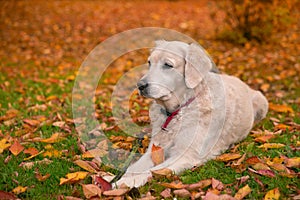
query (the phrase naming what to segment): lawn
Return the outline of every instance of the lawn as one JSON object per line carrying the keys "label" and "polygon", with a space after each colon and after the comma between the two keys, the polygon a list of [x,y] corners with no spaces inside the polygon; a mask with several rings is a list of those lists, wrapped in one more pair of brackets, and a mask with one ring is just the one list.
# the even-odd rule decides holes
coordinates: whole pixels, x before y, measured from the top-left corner
{"label": "lawn", "polygon": [[[179,176],[167,173],[150,181],[138,191],[140,197],[162,199],[193,199],[197,198],[214,199],[231,196],[237,199],[300,199],[299,173],[300,161],[300,56],[300,26],[298,21],[291,22],[288,29],[272,31],[272,39],[265,41],[250,40],[239,44],[220,39],[216,30],[223,24],[224,10],[217,6],[216,1],[136,1],[123,1],[119,3],[112,1],[5,1],[1,1],[0,37],[0,199],[113,199],[108,195],[104,195],[92,186],[97,179],[94,175],[103,176],[118,172],[115,168],[121,168],[126,160],[124,156],[139,142],[123,131],[117,124],[118,120],[113,116],[111,98],[114,87],[125,73],[146,62],[149,51],[141,50],[124,55],[115,59],[104,73],[98,84],[95,95],[92,99],[96,111],[91,115],[96,118],[108,139],[104,139],[97,130],[89,131],[87,118],[74,118],[72,104],[76,100],[85,98],[90,94],[72,95],[73,88],[80,66],[91,51],[101,42],[119,32],[138,27],[162,27],[176,30],[189,36],[198,42],[207,50],[222,73],[230,74],[238,77],[255,89],[262,91],[270,103],[268,115],[264,120],[255,126],[247,138],[234,146],[217,159],[209,161],[205,165],[186,171]],[[148,110],[150,101],[140,97],[135,90],[129,97],[130,115],[135,123],[145,129],[149,126]],[[117,152],[121,149],[129,150],[115,159],[112,167],[108,155],[107,148]],[[144,152],[149,141],[146,130],[142,134],[139,152]],[[131,191],[114,199],[136,199]],[[85,107],[76,107],[76,112],[86,112]],[[292,16],[299,19],[299,12]],[[106,147],[107,140],[113,144]],[[191,189],[191,184],[198,184]],[[138,130],[132,129],[132,134]],[[91,149],[96,151],[89,153]]]}

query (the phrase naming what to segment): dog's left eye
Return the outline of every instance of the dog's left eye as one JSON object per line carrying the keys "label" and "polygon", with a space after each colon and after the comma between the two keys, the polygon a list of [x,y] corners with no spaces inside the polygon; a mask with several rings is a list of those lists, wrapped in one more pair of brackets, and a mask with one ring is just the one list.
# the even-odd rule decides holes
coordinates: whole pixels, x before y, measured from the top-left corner
{"label": "dog's left eye", "polygon": [[171,65],[167,63],[165,63],[164,66],[168,68],[173,68],[173,65]]}

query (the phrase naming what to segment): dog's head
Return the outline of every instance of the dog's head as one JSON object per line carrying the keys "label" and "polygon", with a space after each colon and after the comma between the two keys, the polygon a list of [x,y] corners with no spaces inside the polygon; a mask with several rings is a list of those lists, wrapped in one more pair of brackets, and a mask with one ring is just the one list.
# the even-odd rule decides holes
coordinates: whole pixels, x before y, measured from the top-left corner
{"label": "dog's head", "polygon": [[183,95],[186,91],[186,90],[195,88],[203,79],[206,75],[213,67],[212,61],[201,47],[195,44],[188,44],[177,41],[156,41],[156,45],[148,59],[149,69],[148,73],[139,81],[137,85],[140,92],[143,96],[166,102],[172,98],[177,98]]}

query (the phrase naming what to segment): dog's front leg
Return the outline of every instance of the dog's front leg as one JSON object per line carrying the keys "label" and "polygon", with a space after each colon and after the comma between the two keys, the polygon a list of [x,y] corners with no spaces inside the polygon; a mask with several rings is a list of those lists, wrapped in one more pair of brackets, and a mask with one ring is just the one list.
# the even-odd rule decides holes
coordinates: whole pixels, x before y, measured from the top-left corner
{"label": "dog's front leg", "polygon": [[144,185],[147,181],[150,176],[151,178],[151,172],[150,170],[154,165],[151,158],[151,152],[149,152],[147,151],[139,160],[130,166],[129,167],[126,171],[126,172],[119,181],[116,182],[117,186],[122,186],[120,185],[125,184],[130,187],[138,187]]}

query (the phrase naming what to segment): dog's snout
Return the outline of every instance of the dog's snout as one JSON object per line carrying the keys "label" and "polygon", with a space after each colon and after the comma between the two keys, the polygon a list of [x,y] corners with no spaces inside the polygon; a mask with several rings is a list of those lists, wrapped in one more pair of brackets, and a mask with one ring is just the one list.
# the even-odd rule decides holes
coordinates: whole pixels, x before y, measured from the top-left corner
{"label": "dog's snout", "polygon": [[142,81],[141,81],[139,82],[138,82],[137,86],[140,91],[141,91],[148,87],[148,83],[146,83]]}

